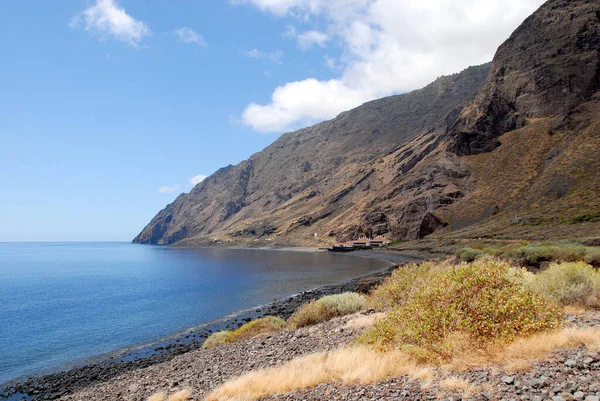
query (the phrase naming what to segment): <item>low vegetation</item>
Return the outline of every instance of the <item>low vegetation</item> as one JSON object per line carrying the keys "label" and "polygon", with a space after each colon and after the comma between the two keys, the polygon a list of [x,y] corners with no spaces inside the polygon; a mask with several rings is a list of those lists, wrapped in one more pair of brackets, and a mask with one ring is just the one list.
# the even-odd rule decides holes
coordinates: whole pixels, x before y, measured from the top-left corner
{"label": "low vegetation", "polygon": [[527,285],[532,291],[549,298],[563,306],[580,306],[594,308],[600,308],[600,271],[596,270],[591,266],[582,262],[573,262],[571,263],[557,263],[551,264],[549,268],[538,274],[534,275],[530,273],[527,276]]}
{"label": "low vegetation", "polygon": [[222,331],[214,333],[205,340],[202,347],[206,349],[255,337],[285,330],[289,328],[298,328],[312,325],[327,321],[335,317],[343,316],[361,311],[366,306],[366,296],[355,293],[347,292],[342,294],[326,296],[303,305],[286,321],[278,317],[272,316],[267,316],[247,323],[233,331]]}
{"label": "low vegetation", "polygon": [[[510,344],[491,346],[483,350],[466,346],[444,365],[435,369],[416,362],[412,355],[396,348],[386,353],[368,346],[357,346],[309,355],[297,358],[276,367],[254,371],[228,381],[216,389],[208,396],[207,401],[217,401],[250,400],[300,389],[313,387],[323,383],[361,384],[366,385],[390,378],[405,375],[421,382],[423,387],[427,387],[437,380],[441,372],[463,370],[468,367],[473,368],[484,368],[494,365],[508,371],[513,366],[522,366],[545,357],[550,353],[558,349],[581,346],[597,350],[600,346],[600,330],[588,328],[572,328],[555,330],[521,338]],[[440,386],[443,382],[447,390],[462,390],[468,393],[471,388],[468,383],[457,380],[441,379]]]}
{"label": "low vegetation", "polygon": [[336,382],[348,384],[358,383],[367,384],[387,378],[403,375],[408,375],[431,380],[431,371],[427,369],[427,374],[406,355],[399,352],[383,353],[367,347],[353,347],[329,352],[323,352],[297,358],[278,367],[251,372],[228,382],[215,390],[206,400],[214,400],[255,399],[263,396],[272,395],[297,389],[313,387],[321,383]]}
{"label": "low vegetation", "polygon": [[587,214],[578,216],[573,218],[571,222],[574,224],[580,223],[591,222],[595,222],[600,221],[600,213],[594,213],[592,214]]}
{"label": "low vegetation", "polygon": [[452,376],[444,379],[440,381],[439,386],[441,390],[445,391],[456,392],[460,392],[464,397],[468,397],[470,395],[475,392],[475,387],[465,379],[458,377]]}
{"label": "low vegetation", "polygon": [[364,308],[367,301],[365,296],[355,293],[347,292],[342,294],[326,296],[316,300],[307,303],[297,310],[288,320],[288,322],[292,328],[299,328],[316,324],[329,320],[335,317],[342,316],[358,312]]}
{"label": "low vegetation", "polygon": [[182,390],[167,397],[167,394],[163,392],[157,393],[151,396],[147,401],[184,401],[192,399],[192,395],[191,391],[187,390]]}
{"label": "low vegetation", "polygon": [[254,320],[233,331],[230,337],[230,341],[234,342],[262,335],[264,335],[285,330],[287,325],[286,321],[278,317],[272,316],[267,316],[262,318]]}
{"label": "low vegetation", "polygon": [[217,346],[247,339],[254,337],[284,330],[286,329],[287,325],[286,321],[278,317],[270,316],[266,316],[252,321],[243,325],[234,331],[222,331],[214,333],[206,339],[201,348],[213,348]]}
{"label": "low vegetation", "polygon": [[375,310],[384,311],[405,304],[414,293],[424,286],[432,271],[436,268],[436,264],[432,263],[423,263],[421,264],[410,264],[402,267],[394,271],[390,277],[386,280],[384,285],[377,286],[371,292],[368,298],[367,307],[377,309]]}
{"label": "low vegetation", "polygon": [[466,343],[483,348],[493,344],[509,343],[518,336],[525,336],[558,327],[560,320],[560,311],[548,299],[527,289],[522,271],[500,261],[481,259],[472,263],[453,266],[439,271],[433,270],[430,276],[418,290],[412,289],[406,302],[389,312],[387,316],[376,323],[374,327],[360,338],[361,343],[370,344],[381,350],[401,349],[422,362],[443,362],[451,359],[455,349]]}
{"label": "low vegetation", "polygon": [[530,266],[538,266],[543,262],[585,262],[596,266],[600,266],[600,249],[575,243],[539,243],[535,244],[517,243],[499,248],[489,247],[484,247],[479,249],[472,247],[463,248],[457,251],[456,256],[461,260],[465,262],[471,262],[486,256],[493,256],[498,257],[516,264]]}
{"label": "low vegetation", "polygon": [[[358,311],[367,306],[387,312],[357,318],[345,325],[370,329],[351,347],[299,357],[276,367],[250,372],[226,382],[208,396],[207,400],[249,400],[332,382],[364,385],[403,375],[419,380],[424,388],[436,382],[441,391],[458,392],[468,396],[477,390],[476,386],[452,373],[471,368],[487,368],[494,366],[506,371],[521,370],[558,349],[581,346],[600,350],[600,330],[593,328],[561,328],[560,306],[597,306],[600,293],[600,273],[584,262],[553,263],[546,271],[535,275],[498,258],[484,257],[469,263],[427,263],[408,265],[396,271],[381,285],[373,290],[367,299],[359,294],[349,293],[325,297],[305,305],[292,316],[288,322],[291,327],[301,327]],[[255,324],[246,329],[253,334],[259,325]],[[520,244],[511,250],[519,249],[526,245]]]}
{"label": "low vegetation", "polygon": [[230,340],[232,332],[228,330],[224,331],[216,332],[212,334],[206,339],[202,345],[202,348],[207,349],[216,347],[220,345],[226,344],[231,342]]}

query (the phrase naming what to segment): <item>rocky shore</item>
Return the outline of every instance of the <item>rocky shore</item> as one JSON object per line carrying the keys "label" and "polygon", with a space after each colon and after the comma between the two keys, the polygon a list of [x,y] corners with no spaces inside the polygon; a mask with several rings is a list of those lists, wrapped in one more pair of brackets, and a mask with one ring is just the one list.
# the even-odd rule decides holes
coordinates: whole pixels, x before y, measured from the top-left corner
{"label": "rocky shore", "polygon": [[[279,365],[300,355],[336,349],[354,341],[365,329],[359,322],[369,316],[350,316],[291,332],[284,332],[206,350],[200,349],[177,357],[165,362],[125,373],[103,383],[98,383],[61,398],[65,401],[96,401],[115,400],[144,401],[152,394],[159,391],[174,392],[183,389],[192,389],[194,400],[201,400],[220,384],[247,371]],[[447,372],[433,372],[438,378],[423,388],[421,380],[400,377],[365,386],[357,385],[324,384],[313,388],[265,398],[261,401],[273,400],[304,401],[315,400],[456,400],[465,399],[487,401],[491,400],[570,401],[597,401],[600,394],[600,353],[596,350],[577,349],[558,351],[549,360],[535,363],[532,369],[518,372],[505,372],[495,369],[479,369],[453,374],[471,384],[473,392],[466,396],[462,392],[445,389],[441,383]],[[586,327],[600,327],[600,312],[567,316],[567,325]]]}
{"label": "rocky shore", "polygon": [[[0,400],[15,401],[24,399],[43,400],[54,400],[84,388],[109,381],[124,374],[149,368],[154,365],[168,363],[177,357],[200,349],[203,340],[216,331],[236,328],[249,321],[267,315],[275,315],[286,319],[301,305],[311,300],[327,295],[350,291],[367,292],[372,287],[382,282],[397,267],[393,266],[386,270],[354,279],[340,284],[325,286],[309,291],[250,310],[238,314],[232,317],[191,330],[183,334],[154,344],[150,346],[115,355],[61,372],[10,383],[0,391]],[[392,262],[407,261],[406,257],[396,254],[386,254],[370,252],[354,256],[383,259]]]}

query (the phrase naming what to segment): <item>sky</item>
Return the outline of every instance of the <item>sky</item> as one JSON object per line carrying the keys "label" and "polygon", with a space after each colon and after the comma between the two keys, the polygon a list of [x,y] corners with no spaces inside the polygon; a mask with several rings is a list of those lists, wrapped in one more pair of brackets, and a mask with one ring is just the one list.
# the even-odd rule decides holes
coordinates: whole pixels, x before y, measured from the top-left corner
{"label": "sky", "polygon": [[402,93],[422,87],[437,78],[491,60],[497,48],[525,18],[544,2],[538,0],[203,0],[24,0],[0,2],[0,241],[82,241],[131,240],[159,210],[219,168],[242,161],[272,143],[281,134],[326,120],[372,99]]}

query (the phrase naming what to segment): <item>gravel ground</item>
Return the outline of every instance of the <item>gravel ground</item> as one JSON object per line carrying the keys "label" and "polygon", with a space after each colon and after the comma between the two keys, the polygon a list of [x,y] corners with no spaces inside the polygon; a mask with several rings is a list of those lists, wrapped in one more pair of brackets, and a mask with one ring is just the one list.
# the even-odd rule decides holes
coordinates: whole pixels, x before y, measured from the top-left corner
{"label": "gravel ground", "polygon": [[[193,390],[195,400],[201,400],[213,389],[225,381],[253,369],[275,366],[300,355],[338,348],[353,341],[364,329],[349,329],[342,326],[356,317],[345,317],[306,329],[281,333],[223,346],[210,350],[195,350],[166,362],[123,374],[106,382],[97,384],[61,398],[66,401],[121,400],[146,400],[148,396],[158,391],[174,392],[178,390],[188,388]],[[481,400],[502,400],[599,401],[600,393],[600,353],[580,349],[558,351],[548,361],[534,364],[534,368],[525,372],[509,373],[492,370],[475,370],[452,375],[464,379],[476,387],[473,393],[468,395],[441,389],[437,380],[424,390],[420,382],[406,377],[401,377],[366,386],[354,385],[326,384],[314,388],[266,398],[260,401],[274,400],[303,401],[318,400],[458,400],[462,399]],[[600,327],[600,312],[567,316],[567,324],[585,327]],[[445,375],[439,372],[441,379]]]}
{"label": "gravel ground", "polygon": [[158,391],[172,392],[188,388],[193,390],[195,398],[200,400],[214,388],[231,378],[253,369],[276,366],[297,356],[317,351],[332,350],[349,343],[357,337],[359,330],[341,330],[341,326],[347,322],[349,318],[341,318],[307,329],[301,329],[294,332],[284,332],[237,343],[225,345],[209,350],[200,349],[177,357],[170,361],[127,373],[103,383],[97,384],[65,397],[60,400],[80,401],[105,400],[146,400],[148,396]]}

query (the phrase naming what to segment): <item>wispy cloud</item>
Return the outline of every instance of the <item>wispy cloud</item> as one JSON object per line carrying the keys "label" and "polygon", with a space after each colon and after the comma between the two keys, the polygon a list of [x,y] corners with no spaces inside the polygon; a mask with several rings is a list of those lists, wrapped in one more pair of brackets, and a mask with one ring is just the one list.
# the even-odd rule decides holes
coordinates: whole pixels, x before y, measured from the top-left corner
{"label": "wispy cloud", "polygon": [[207,44],[202,36],[188,27],[183,27],[174,30],[174,32],[178,37],[181,42],[188,44],[196,44],[203,47],[208,45]]}
{"label": "wispy cloud", "polygon": [[175,185],[171,186],[163,186],[158,189],[158,192],[162,194],[168,194],[176,192],[180,189],[180,186],[178,185]]}
{"label": "wispy cloud", "polygon": [[102,41],[109,37],[126,43],[134,47],[138,45],[144,37],[151,35],[151,31],[147,24],[134,18],[126,13],[125,9],[120,7],[115,0],[96,0],[95,5],[91,6],[73,17],[68,25],[73,28],[81,27],[85,30],[98,35]]}
{"label": "wispy cloud", "polygon": [[258,49],[251,49],[253,50],[242,51],[243,55],[249,58],[268,60],[277,63],[282,63],[283,57],[283,53],[280,49],[272,53],[259,51]]}
{"label": "wispy cloud", "polygon": [[191,178],[190,178],[189,182],[194,186],[200,183],[206,179],[208,177],[205,175],[198,175]]}
{"label": "wispy cloud", "polygon": [[325,47],[327,42],[330,40],[330,36],[326,33],[316,30],[311,30],[304,32],[298,32],[294,26],[288,26],[288,27],[284,36],[291,39],[295,39],[299,47],[303,50],[307,50],[316,45],[317,46],[323,48]]}

